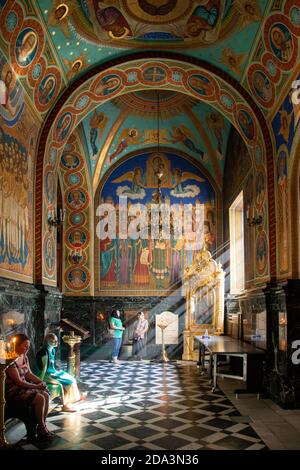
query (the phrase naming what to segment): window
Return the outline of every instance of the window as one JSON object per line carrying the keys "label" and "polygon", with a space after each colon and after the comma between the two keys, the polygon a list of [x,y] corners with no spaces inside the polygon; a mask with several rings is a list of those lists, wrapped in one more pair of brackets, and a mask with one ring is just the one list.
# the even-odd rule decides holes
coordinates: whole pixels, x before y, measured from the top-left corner
{"label": "window", "polygon": [[244,288],[245,277],[244,274],[244,228],[243,205],[243,192],[241,192],[235,200],[229,209],[230,229],[230,289],[231,293],[240,293]]}

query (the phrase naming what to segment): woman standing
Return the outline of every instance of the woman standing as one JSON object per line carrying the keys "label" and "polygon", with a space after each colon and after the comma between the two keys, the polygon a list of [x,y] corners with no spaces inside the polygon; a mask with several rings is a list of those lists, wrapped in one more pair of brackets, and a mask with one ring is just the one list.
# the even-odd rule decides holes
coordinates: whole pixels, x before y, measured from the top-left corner
{"label": "woman standing", "polygon": [[118,363],[118,358],[122,342],[123,331],[126,329],[122,326],[122,322],[120,318],[120,311],[118,310],[113,310],[111,314],[110,325],[110,327],[113,331],[113,341],[112,358],[112,362],[117,365]]}
{"label": "woman standing", "polygon": [[5,394],[5,400],[12,406],[23,406],[25,407],[32,406],[34,410],[37,424],[37,440],[41,442],[52,440],[53,434],[46,428],[46,420],[49,404],[49,393],[46,384],[39,378],[31,372],[27,354],[30,347],[30,342],[28,337],[24,334],[18,334],[14,337],[15,341],[15,349],[16,353],[19,357],[6,369]]}
{"label": "woman standing", "polygon": [[133,337],[133,356],[137,356],[137,360],[142,360],[145,349],[146,344],[146,340],[145,336],[148,330],[148,322],[145,318],[143,312],[139,312],[138,317],[134,324]]}

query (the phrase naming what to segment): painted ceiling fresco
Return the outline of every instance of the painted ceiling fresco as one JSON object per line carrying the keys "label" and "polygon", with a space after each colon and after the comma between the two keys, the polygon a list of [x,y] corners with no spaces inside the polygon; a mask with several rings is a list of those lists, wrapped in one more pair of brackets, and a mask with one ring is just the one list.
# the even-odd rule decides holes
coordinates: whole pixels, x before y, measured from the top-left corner
{"label": "painted ceiling fresco", "polygon": [[123,95],[100,106],[86,117],[82,123],[88,152],[90,169],[92,176],[100,158],[102,165],[101,178],[112,165],[127,154],[140,149],[159,145],[162,149],[166,146],[186,153],[204,164],[204,165],[215,178],[214,170],[209,151],[211,145],[215,156],[222,173],[224,166],[224,159],[230,127],[230,122],[210,106],[189,96],[171,91],[164,91],[147,90]]}
{"label": "painted ceiling fresco", "polygon": [[[0,0],[0,46],[25,91],[42,117],[47,115],[61,92],[73,79],[77,78],[89,68],[137,51],[145,50],[174,51],[184,55],[202,59],[229,74],[241,83],[253,97],[270,121],[277,111],[277,104],[285,95],[283,89],[287,88],[297,65],[300,31],[300,9],[298,0],[103,0],[16,0]],[[3,70],[0,78],[5,81]]]}
{"label": "painted ceiling fresco", "polygon": [[36,2],[58,55],[61,59],[61,65],[68,79],[89,66],[118,56],[125,52],[147,48],[185,51],[184,53],[193,55],[212,63],[218,63],[220,67],[240,79],[247,62],[248,57],[266,12],[267,0],[114,0],[65,0],[43,0]]}

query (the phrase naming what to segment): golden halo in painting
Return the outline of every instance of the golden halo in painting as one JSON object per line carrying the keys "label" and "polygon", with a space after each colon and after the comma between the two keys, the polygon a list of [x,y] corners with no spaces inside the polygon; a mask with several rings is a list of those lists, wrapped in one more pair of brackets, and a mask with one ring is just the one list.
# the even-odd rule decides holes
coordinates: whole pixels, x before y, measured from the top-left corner
{"label": "golden halo in painting", "polygon": [[124,10],[134,19],[143,23],[156,24],[165,24],[177,21],[187,16],[191,13],[194,6],[194,0],[189,0],[185,1],[179,0],[123,0]]}

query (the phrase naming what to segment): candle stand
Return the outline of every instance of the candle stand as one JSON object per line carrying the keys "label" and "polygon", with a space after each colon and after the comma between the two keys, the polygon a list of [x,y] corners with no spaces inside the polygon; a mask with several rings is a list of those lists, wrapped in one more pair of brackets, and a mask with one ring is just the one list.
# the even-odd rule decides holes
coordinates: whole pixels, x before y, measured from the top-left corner
{"label": "candle stand", "polygon": [[69,350],[67,360],[67,369],[69,373],[70,374],[74,377],[76,377],[76,355],[73,347],[81,342],[81,337],[79,336],[75,336],[74,331],[70,331],[70,335],[64,335],[62,339],[69,346]]}
{"label": "candle stand", "polygon": [[161,329],[162,337],[162,350],[159,362],[169,362],[169,359],[166,353],[165,348],[164,336],[164,332],[165,328],[169,325],[165,322],[159,322],[157,326]]}

